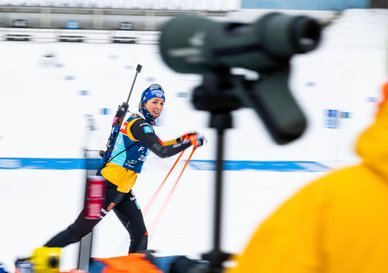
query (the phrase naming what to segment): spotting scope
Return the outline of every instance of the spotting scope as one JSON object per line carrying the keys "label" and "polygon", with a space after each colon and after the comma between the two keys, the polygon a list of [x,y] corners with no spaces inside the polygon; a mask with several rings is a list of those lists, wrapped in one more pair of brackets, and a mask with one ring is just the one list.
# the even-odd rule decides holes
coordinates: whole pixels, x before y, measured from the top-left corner
{"label": "spotting scope", "polygon": [[[278,144],[284,144],[297,138],[303,133],[307,124],[305,116],[293,97],[288,85],[290,70],[290,60],[294,55],[306,53],[315,49],[319,45],[321,34],[321,26],[315,19],[305,16],[294,16],[275,12],[271,12],[260,17],[251,23],[216,21],[205,17],[193,16],[179,16],[170,20],[162,27],[159,46],[162,58],[167,65],[177,73],[204,74],[204,80],[197,90],[201,95],[193,94],[193,103],[198,110],[221,111],[229,109],[215,109],[210,104],[217,101],[205,98],[208,102],[201,100],[204,92],[213,92],[213,98],[218,94],[222,96],[222,90],[212,90],[217,86],[225,91],[236,104],[228,106],[234,110],[241,107],[251,107],[258,113],[272,137]],[[241,68],[258,72],[257,80],[247,80],[233,75],[231,68]],[[209,79],[218,78],[219,84],[209,85]]]}

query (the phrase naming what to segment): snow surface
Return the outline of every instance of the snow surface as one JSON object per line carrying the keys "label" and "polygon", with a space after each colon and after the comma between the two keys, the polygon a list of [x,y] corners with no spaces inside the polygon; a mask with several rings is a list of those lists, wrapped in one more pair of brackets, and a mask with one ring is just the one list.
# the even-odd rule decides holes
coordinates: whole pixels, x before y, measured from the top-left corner
{"label": "snow surface", "polygon": [[[167,92],[165,111],[156,130],[162,139],[170,139],[193,129],[206,135],[208,143],[194,154],[194,159],[214,160],[216,145],[215,133],[208,125],[208,114],[194,109],[190,101],[191,90],[201,81],[199,75],[181,75],[170,70],[160,59],[157,46],[145,45],[8,42],[0,42],[0,157],[65,158],[81,158],[84,148],[103,150],[110,131],[111,118],[120,103],[126,100],[137,63],[144,65],[130,101],[130,109],[135,111],[141,91],[152,82],[160,83]],[[315,52],[293,57],[290,85],[309,121],[309,126],[303,137],[288,145],[278,146],[270,138],[257,115],[250,109],[243,109],[233,112],[234,128],[226,131],[225,159],[265,161],[303,160],[319,162],[335,168],[359,161],[353,150],[354,142],[359,132],[367,126],[373,117],[376,103],[380,96],[380,86],[386,79],[388,12],[381,10],[347,10],[324,31],[322,44]],[[13,271],[13,262],[18,257],[29,256],[34,248],[39,247],[74,220],[81,207],[85,174],[83,170],[0,169],[0,205],[1,211],[0,260],[9,271]],[[157,228],[151,229],[160,205],[184,164],[180,163],[146,219],[150,232],[150,248],[158,250],[162,254],[182,254],[196,257],[211,250],[213,233],[214,171],[187,168]],[[285,199],[301,187],[325,172],[288,172],[245,170],[246,171],[224,171],[224,194],[222,236],[222,249],[235,253],[241,250],[258,224]],[[93,257],[107,257],[125,255],[128,247],[128,235],[112,212],[95,230]],[[176,158],[160,159],[151,154],[134,189],[141,206],[145,207],[154,191],[161,182]],[[349,118],[341,118],[338,130],[325,128],[325,112],[328,108],[351,114]],[[61,267],[62,271],[75,268],[78,248],[76,243],[63,249]],[[88,130],[91,124],[95,130]]]}

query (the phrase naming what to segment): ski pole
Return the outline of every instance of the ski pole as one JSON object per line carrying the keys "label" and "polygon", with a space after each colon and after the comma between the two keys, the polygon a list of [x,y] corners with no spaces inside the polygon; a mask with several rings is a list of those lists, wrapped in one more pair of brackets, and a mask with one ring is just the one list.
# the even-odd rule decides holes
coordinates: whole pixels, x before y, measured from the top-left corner
{"label": "ski pole", "polygon": [[[146,209],[144,210],[144,214],[148,213],[146,212],[151,206],[150,202],[151,203],[154,201],[157,194],[160,190],[161,189],[163,184],[164,184],[171,173],[179,161],[183,154],[185,150],[183,150],[178,157],[168,173],[159,187],[155,193],[154,193],[152,198],[147,205]],[[189,162],[190,161],[195,149],[197,148],[193,147],[193,149],[183,168],[184,169],[182,169],[177,181],[174,183],[177,184],[185,169]],[[156,226],[156,224],[154,224],[157,221],[154,221],[151,230],[152,231],[154,230],[153,226]],[[163,207],[166,207],[168,202],[169,201],[165,201]],[[159,212],[159,214],[163,214],[162,213],[164,209],[160,209]],[[161,217],[161,215],[158,217],[157,223],[160,221]],[[123,238],[121,245],[126,239],[127,238]],[[172,195],[171,190],[170,191],[170,196]],[[176,186],[177,185],[173,186],[176,187]],[[169,197],[170,200],[171,197]],[[149,234],[151,234],[150,231]]]}
{"label": "ski pole", "polygon": [[178,183],[191,159],[196,149],[194,146],[187,160],[178,177],[170,191],[167,197],[159,210],[158,214],[157,214],[156,218],[150,228],[151,234],[155,230],[159,223],[165,211],[167,206],[170,201],[173,194],[176,188]]}
{"label": "ski pole", "polygon": [[178,157],[171,168],[170,169],[166,176],[152,196],[150,200],[146,206],[144,210],[144,213],[147,214],[154,201],[155,201],[156,197],[159,193],[164,184],[167,180],[169,176],[172,172],[182,156],[185,150],[183,150],[179,155]]}

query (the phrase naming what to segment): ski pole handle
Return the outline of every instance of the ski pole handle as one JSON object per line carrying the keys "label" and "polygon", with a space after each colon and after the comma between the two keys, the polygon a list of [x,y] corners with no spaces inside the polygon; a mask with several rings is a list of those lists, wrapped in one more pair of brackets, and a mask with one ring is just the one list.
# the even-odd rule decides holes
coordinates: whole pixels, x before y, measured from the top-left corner
{"label": "ski pole handle", "polygon": [[135,82],[137,78],[138,73],[140,73],[142,68],[142,65],[138,64],[136,68],[136,71],[134,79],[132,83],[132,85],[127,99],[126,103],[128,103],[133,89]]}

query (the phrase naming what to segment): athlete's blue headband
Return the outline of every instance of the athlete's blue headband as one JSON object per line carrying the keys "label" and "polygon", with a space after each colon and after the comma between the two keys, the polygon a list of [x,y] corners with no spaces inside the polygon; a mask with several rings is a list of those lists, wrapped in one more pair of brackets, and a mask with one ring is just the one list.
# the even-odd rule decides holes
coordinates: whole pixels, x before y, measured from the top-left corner
{"label": "athlete's blue headband", "polygon": [[141,96],[140,105],[140,107],[144,105],[147,101],[153,98],[162,98],[165,102],[165,96],[163,88],[158,84],[152,84],[145,90],[143,92]]}

